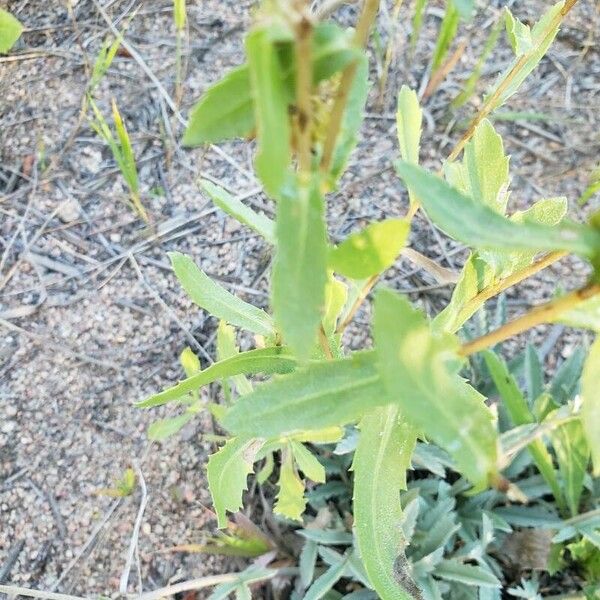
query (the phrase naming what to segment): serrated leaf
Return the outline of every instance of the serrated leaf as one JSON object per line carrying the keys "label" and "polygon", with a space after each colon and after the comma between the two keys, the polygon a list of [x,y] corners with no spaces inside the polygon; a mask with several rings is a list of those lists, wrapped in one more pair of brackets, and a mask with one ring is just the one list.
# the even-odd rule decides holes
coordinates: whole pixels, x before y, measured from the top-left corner
{"label": "serrated leaf", "polygon": [[509,158],[505,155],[502,138],[495,130],[492,124],[487,120],[483,120],[477,127],[470,142],[465,146],[464,156],[462,164],[450,163],[446,165],[446,176],[450,184],[475,201],[483,204],[498,213],[504,215],[508,198],[509,170]]}
{"label": "serrated leaf", "polygon": [[600,476],[600,391],[598,383],[600,380],[600,338],[598,338],[592,346],[585,363],[582,376],[582,395],[581,420],[584,432],[591,451],[594,470],[594,474],[596,477]]}
{"label": "serrated leaf", "polygon": [[0,54],[5,54],[10,50],[19,38],[22,32],[23,28],[22,24],[10,13],[0,7]]}
{"label": "serrated leaf", "polygon": [[247,487],[247,477],[252,471],[255,457],[264,442],[260,440],[237,437],[227,441],[219,451],[209,457],[207,468],[207,477],[219,528],[227,527],[227,511],[236,512],[242,506],[242,493]]}
{"label": "serrated leaf", "polygon": [[231,432],[242,432],[261,437],[269,438],[306,430],[316,429],[353,422],[359,419],[365,411],[389,401],[382,387],[374,363],[374,352],[357,352],[350,358],[317,362],[300,369],[295,373],[258,386],[251,394],[240,399],[229,411],[223,421],[223,426]]}
{"label": "serrated leaf", "polygon": [[369,71],[367,58],[362,51],[357,59],[357,67],[349,95],[336,145],[333,154],[330,171],[327,183],[327,190],[333,189],[336,183],[343,173],[349,158],[357,143],[358,135],[364,116],[364,108],[368,97],[369,87],[368,75]]}
{"label": "serrated leaf", "polygon": [[[403,85],[398,96],[396,119],[397,133],[400,150],[400,154],[403,160],[412,164],[419,164],[419,156],[420,142],[422,130],[422,112],[416,92],[405,85]],[[410,199],[412,203],[415,200],[410,193]]]}
{"label": "serrated leaf", "polygon": [[441,561],[436,567],[435,571],[435,575],[443,579],[450,581],[455,581],[469,585],[481,587],[501,587],[500,581],[489,571],[481,567],[463,563],[453,559]]}
{"label": "serrated leaf", "polygon": [[401,250],[404,246],[410,230],[410,224],[404,219],[390,219],[385,221],[372,223],[361,231],[351,235],[329,252],[329,267],[338,273],[352,279],[365,279],[382,272],[393,264]]}
{"label": "serrated leaf", "polygon": [[306,504],[304,496],[304,485],[294,467],[291,453],[289,448],[283,451],[282,463],[280,471],[280,477],[278,483],[279,489],[274,507],[274,512],[287,518],[296,521],[301,521]]}
{"label": "serrated leaf", "polygon": [[485,102],[492,98],[491,111],[495,110],[507,101],[518,89],[526,78],[536,67],[548,50],[558,31],[561,20],[561,11],[564,5],[564,1],[560,1],[549,8],[531,30],[531,46],[528,51],[517,56],[514,60],[499,77],[497,82],[486,98]]}
{"label": "serrated leaf", "polygon": [[288,107],[288,93],[285,86],[285,73],[278,54],[276,41],[268,29],[259,28],[250,32],[246,38],[246,51],[253,98],[257,137],[257,152],[255,160],[256,171],[266,191],[270,196],[278,198],[286,179],[287,171],[291,161],[290,130]]}
{"label": "serrated leaf", "polygon": [[233,295],[206,275],[194,262],[191,258],[178,252],[170,252],[169,255],[173,269],[180,283],[193,302],[214,316],[227,322],[262,335],[273,335],[274,329],[270,316],[262,310],[247,303]]}
{"label": "serrated leaf", "polygon": [[182,142],[186,146],[195,146],[237,137],[246,137],[250,135],[255,125],[254,110],[248,65],[244,64],[230,71],[218,82],[209,88],[191,111],[190,118]]}
{"label": "serrated leaf", "polygon": [[217,206],[240,222],[246,225],[259,234],[267,241],[272,244],[275,244],[275,223],[269,218],[257,212],[230,194],[220,187],[207,180],[201,180],[201,185]]}
{"label": "serrated leaf", "polygon": [[396,168],[408,187],[412,187],[433,221],[450,236],[470,246],[478,248],[515,250],[564,250],[592,257],[600,248],[600,234],[590,227],[573,223],[566,223],[553,227],[533,222],[516,223],[498,214],[488,207],[464,195],[438,177],[420,167],[406,163],[399,163]]}
{"label": "serrated leaf", "polygon": [[497,432],[492,422],[492,416],[481,395],[456,374],[461,362],[456,353],[458,342],[454,337],[446,334],[434,335],[424,315],[412,307],[407,299],[386,290],[379,292],[375,299],[374,336],[377,354],[378,367],[389,396],[399,404],[400,410],[408,422],[448,451],[455,461],[458,469],[476,485],[486,485],[496,473]]}
{"label": "serrated leaf", "polygon": [[301,185],[295,178],[282,192],[277,207],[277,223],[276,227],[277,245],[272,284],[272,300],[275,319],[285,340],[302,360],[308,358],[315,345],[325,299],[325,288],[327,281],[327,233],[324,218],[324,202],[316,179],[308,185]]}
{"label": "serrated leaf", "polygon": [[193,413],[186,412],[180,415],[154,421],[149,427],[147,435],[149,439],[157,441],[165,439],[170,436],[175,434],[193,418]]}
{"label": "serrated leaf", "polygon": [[411,594],[400,585],[395,575],[395,565],[399,555],[403,554],[406,543],[402,532],[402,510],[400,502],[400,490],[406,488],[406,474],[416,440],[414,430],[399,418],[398,407],[392,405],[376,409],[363,417],[360,424],[360,436],[353,463],[354,479],[354,524],[358,547],[367,573],[374,588],[382,600],[406,600],[412,598]]}
{"label": "serrated leaf", "polygon": [[524,24],[518,19],[514,17],[508,7],[505,7],[504,12],[506,29],[509,42],[516,56],[518,57],[529,52],[533,49],[533,41],[530,27]]}
{"label": "serrated leaf", "polygon": [[572,516],[576,516],[579,511],[579,506],[585,478],[590,457],[590,449],[583,429],[581,420],[573,420],[557,428],[551,433],[552,444],[555,451],[563,486],[566,502]]}
{"label": "serrated leaf", "polygon": [[305,477],[317,483],[324,483],[326,479],[325,470],[323,466],[318,460],[315,455],[310,452],[304,445],[296,441],[290,441],[290,448],[294,459],[299,469],[303,472]]}
{"label": "serrated leaf", "polygon": [[296,366],[296,361],[284,347],[271,347],[249,351],[216,363],[195,375],[162,392],[151,396],[135,405],[139,408],[148,408],[158,406],[177,399],[194,390],[220,379],[240,374],[273,373],[290,373]]}

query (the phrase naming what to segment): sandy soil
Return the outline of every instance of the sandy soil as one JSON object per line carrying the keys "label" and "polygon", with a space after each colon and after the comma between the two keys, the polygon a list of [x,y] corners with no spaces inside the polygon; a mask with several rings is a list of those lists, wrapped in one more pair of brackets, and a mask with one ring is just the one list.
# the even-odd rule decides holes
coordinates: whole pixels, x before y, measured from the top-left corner
{"label": "sandy soil", "polygon": [[[181,377],[177,356],[185,346],[191,346],[206,365],[212,355],[216,321],[192,306],[170,273],[166,252],[174,249],[191,254],[205,270],[246,300],[266,307],[271,251],[262,241],[217,210],[194,184],[199,174],[210,177],[270,215],[273,207],[256,189],[250,144],[240,142],[191,151],[178,147],[182,126],[168,105],[174,93],[175,38],[168,0],[72,0],[72,12],[60,0],[7,2],[28,29],[10,57],[0,57],[0,493],[0,581],[87,596],[117,594],[143,495],[139,485],[133,495],[117,500],[99,494],[133,465],[142,474],[148,493],[138,538],[140,577],[134,560],[128,587],[131,592],[223,570],[222,560],[160,552],[177,544],[197,542],[214,526],[203,470],[213,446],[201,437],[213,429],[207,417],[189,424],[180,434],[160,444],[149,443],[144,433],[150,421],[170,411],[141,412],[131,403]],[[539,70],[504,110],[543,113],[539,120],[497,121],[512,158],[513,208],[522,208],[538,198],[567,194],[573,218],[582,219],[598,202],[580,212],[575,203],[599,154],[600,64],[597,42],[600,14],[593,0],[582,0]],[[394,92],[402,82],[423,89],[441,3],[433,2],[414,58],[409,58],[405,40],[410,19],[404,18],[395,32],[397,50],[383,107],[373,87],[360,146],[341,188],[329,201],[329,227],[335,240],[371,220],[405,213],[407,198],[391,167],[397,152],[394,128]],[[79,115],[89,69],[109,28],[98,7],[120,28],[129,22],[126,37],[142,59],[120,54],[95,95],[106,116],[114,96],[130,130],[138,160],[143,200],[157,228],[149,235],[126,203],[126,189],[107,148]],[[242,61],[242,32],[249,23],[253,1],[191,0],[189,5],[189,37],[181,113],[185,118],[195,98],[224,70]],[[470,73],[501,2],[493,2],[459,37],[470,41],[455,70],[427,102],[423,159],[436,167],[478,104],[477,96],[454,116],[445,109]],[[443,306],[451,290],[404,259],[385,278],[389,285],[408,292],[433,314]],[[576,285],[586,274],[576,261],[563,261],[509,295],[509,310],[517,312],[561,286]],[[421,214],[412,245],[447,268],[458,269],[466,253],[446,240]],[[556,340],[547,357],[550,370],[571,351],[578,337],[568,329],[556,328],[534,332],[535,341]],[[511,57],[503,41],[487,64],[478,91],[482,92]],[[356,345],[366,337],[368,304],[348,334]],[[545,2],[508,2],[521,18],[538,14]],[[393,32],[384,10],[378,26],[384,39]],[[351,23],[356,9],[347,7],[341,17]]]}

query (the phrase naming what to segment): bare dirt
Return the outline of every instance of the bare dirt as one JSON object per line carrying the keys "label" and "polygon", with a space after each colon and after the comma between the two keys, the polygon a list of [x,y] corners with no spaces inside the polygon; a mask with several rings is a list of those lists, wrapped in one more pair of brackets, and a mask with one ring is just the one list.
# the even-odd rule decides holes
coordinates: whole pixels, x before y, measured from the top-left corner
{"label": "bare dirt", "polygon": [[[214,526],[204,472],[206,457],[215,447],[201,436],[214,430],[209,417],[189,423],[182,433],[160,444],[146,440],[148,423],[174,409],[143,412],[131,404],[181,377],[178,354],[191,345],[205,366],[213,355],[215,321],[186,299],[170,271],[166,252],[174,249],[191,254],[203,269],[245,300],[267,307],[270,248],[216,208],[196,187],[197,176],[210,177],[269,215],[274,211],[252,175],[252,145],[243,141],[190,151],[179,146],[183,126],[169,106],[174,95],[175,47],[171,2],[164,0],[71,0],[72,10],[62,0],[3,2],[25,24],[26,32],[10,56],[0,58],[0,467],[0,581],[76,594],[117,596],[143,495],[139,484],[133,494],[120,500],[97,494],[134,466],[143,477],[148,492],[138,537],[139,561],[134,559],[128,586],[130,593],[237,566],[200,555],[159,552],[175,545],[200,541]],[[567,194],[573,218],[580,220],[598,205],[597,199],[582,211],[575,203],[599,157],[600,61],[598,50],[600,12],[594,0],[580,1],[552,49],[533,76],[503,110],[537,114],[536,118],[496,120],[512,159],[512,208],[522,208],[539,198]],[[432,2],[413,58],[405,42],[411,19],[405,13],[396,29],[389,23],[390,1],[377,24],[384,41],[392,34],[396,49],[383,106],[374,85],[360,145],[341,187],[329,200],[329,226],[335,240],[373,219],[405,214],[407,195],[392,170],[397,151],[394,117],[395,91],[402,82],[423,90],[442,2]],[[436,168],[477,108],[481,94],[510,60],[510,52],[503,40],[486,64],[476,97],[455,115],[445,109],[469,75],[500,7],[507,3],[523,19],[537,15],[547,3],[541,2],[492,2],[457,37],[469,43],[456,68],[426,103],[423,160]],[[189,27],[181,114],[184,119],[195,99],[227,68],[243,60],[242,33],[251,21],[253,2],[188,1]],[[137,53],[120,52],[96,94],[98,105],[108,118],[110,98],[115,98],[128,126],[135,148],[144,203],[155,225],[149,232],[128,206],[126,189],[107,147],[79,116],[91,66],[111,23],[121,30]],[[572,260],[559,263],[508,295],[512,313],[584,280],[584,267]],[[386,274],[386,283],[409,294],[433,314],[442,307],[451,290],[403,258]],[[466,252],[448,241],[420,214],[411,244],[446,268],[458,269]],[[579,337],[567,328],[534,331],[536,342],[550,341],[547,364],[550,370],[571,352]],[[355,343],[364,340],[369,309],[367,304],[348,334]],[[352,23],[357,8],[348,6],[340,18]]]}

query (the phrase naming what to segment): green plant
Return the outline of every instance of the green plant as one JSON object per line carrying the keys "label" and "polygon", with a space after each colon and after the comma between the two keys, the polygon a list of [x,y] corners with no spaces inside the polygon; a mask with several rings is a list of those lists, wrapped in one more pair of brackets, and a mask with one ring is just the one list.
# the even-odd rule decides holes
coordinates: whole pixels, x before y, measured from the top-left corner
{"label": "green plant", "polygon": [[185,40],[187,20],[187,15],[186,0],[173,0],[173,20],[176,31],[176,70],[175,97],[178,104],[182,94],[182,86],[184,73],[183,60],[183,45]]}
{"label": "green plant", "polygon": [[[599,494],[590,476],[600,474],[600,397],[596,388],[600,366],[600,341],[593,345],[584,363],[580,396],[573,396],[578,374],[571,361],[547,388],[535,351],[529,348],[521,366],[527,374],[527,395],[522,393],[510,368],[490,349],[537,324],[560,322],[598,332],[600,232],[595,217],[586,225],[567,222],[565,198],[541,199],[526,211],[506,215],[510,184],[509,163],[502,140],[487,117],[506,102],[542,58],[575,0],[566,0],[551,6],[531,30],[510,15],[507,28],[516,58],[494,86],[438,175],[419,166],[422,111],[414,91],[403,87],[398,102],[399,175],[407,186],[410,204],[407,217],[371,223],[336,246],[329,242],[324,214],[327,193],[335,189],[356,142],[369,87],[365,46],[379,6],[377,0],[365,0],[355,31],[348,33],[334,24],[316,21],[303,1],[264,2],[246,39],[246,61],[209,89],[193,110],[183,142],[190,146],[256,135],[255,171],[277,209],[274,222],[208,181],[201,184],[218,206],[264,237],[274,248],[271,299],[272,314],[240,299],[212,280],[186,255],[171,253],[173,271],[195,304],[220,319],[218,361],[174,386],[137,404],[147,408],[174,402],[190,403],[189,394],[210,383],[221,382],[225,403],[207,406],[230,437],[208,462],[208,478],[219,528],[227,525],[227,512],[238,512],[253,464],[260,463],[259,483],[277,478],[274,512],[292,522],[302,522],[308,502],[315,511],[332,495],[353,514],[353,536],[344,520],[331,530],[300,531],[307,541],[300,559],[298,593],[307,598],[340,597],[334,588],[340,580],[355,579],[350,597],[413,598],[499,598],[502,575],[491,546],[512,528],[539,525],[557,530],[554,544],[583,539],[597,546]],[[445,233],[472,249],[448,306],[433,320],[396,292],[378,289],[373,302],[373,348],[351,351],[344,345],[343,332],[383,272],[391,266],[406,243],[414,214],[422,207]],[[468,321],[485,303],[570,252],[588,260],[593,273],[587,285],[536,307],[514,320],[472,334]],[[255,333],[256,349],[238,352],[234,327]],[[240,579],[216,591],[214,598],[233,593],[249,597],[244,573]],[[534,582],[512,589],[511,594],[537,594]],[[437,475],[406,479],[411,467]],[[274,576],[275,570],[253,572],[248,581]],[[315,115],[324,104],[330,117],[324,124]],[[517,504],[527,498],[539,501],[539,507]],[[557,511],[543,498],[554,494]],[[470,3],[451,3],[451,12]],[[439,480],[452,472],[452,484]],[[256,383],[252,376],[271,377]]]}
{"label": "green plant", "polygon": [[87,101],[92,109],[95,119],[90,121],[91,126],[97,134],[101,138],[108,144],[121,173],[129,189],[130,194],[129,198],[134,209],[145,222],[149,223],[149,217],[140,197],[138,175],[135,157],[128,133],[119,111],[115,100],[112,101],[112,115],[117,137],[114,134],[91,95],[87,96]]}

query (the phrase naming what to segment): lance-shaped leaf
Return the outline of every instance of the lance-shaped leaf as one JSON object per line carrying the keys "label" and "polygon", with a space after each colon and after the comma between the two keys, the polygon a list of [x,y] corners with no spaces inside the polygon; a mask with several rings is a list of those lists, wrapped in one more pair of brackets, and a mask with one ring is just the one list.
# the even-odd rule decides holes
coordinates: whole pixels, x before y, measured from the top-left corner
{"label": "lance-shaped leaf", "polygon": [[600,389],[599,385],[600,377],[600,337],[594,343],[591,348],[585,364],[582,376],[582,394],[581,420],[586,438],[590,448],[593,462],[595,476],[600,476]]}
{"label": "lance-shaped leaf", "polygon": [[180,283],[193,302],[213,315],[227,322],[245,329],[264,335],[270,335],[274,333],[272,321],[269,315],[262,310],[241,300],[216,283],[201,270],[190,257],[178,252],[170,252],[169,256],[175,273]]}
{"label": "lance-shaped leaf", "polygon": [[217,206],[240,222],[246,225],[259,234],[271,244],[275,244],[275,223],[269,218],[255,211],[240,200],[236,198],[220,187],[207,180],[201,180],[201,186],[208,194]]}
{"label": "lance-shaped leaf", "polygon": [[288,376],[277,379],[256,387],[252,393],[240,399],[228,412],[221,423],[231,432],[269,438],[306,430],[317,430],[336,425],[343,425],[358,420],[368,409],[390,402],[381,385],[374,363],[374,352],[358,352],[350,358],[313,363]]}
{"label": "lance-shaped leaf", "polygon": [[529,26],[524,24],[518,19],[514,17],[508,7],[505,7],[504,11],[505,19],[505,24],[508,38],[513,51],[517,57],[530,52],[533,48],[533,42],[531,30]]}
{"label": "lance-shaped leaf", "polygon": [[418,196],[433,221],[449,235],[472,247],[495,249],[565,250],[587,256],[592,256],[600,250],[600,234],[591,227],[572,223],[564,223],[559,226],[553,227],[533,222],[516,223],[500,215],[488,207],[463,194],[435,175],[418,166],[400,162],[396,168],[405,182]]}
{"label": "lance-shaped leaf", "polygon": [[[504,406],[513,425],[518,426],[535,423],[535,419],[529,408],[528,404],[506,364],[500,357],[491,351],[485,351],[484,356],[485,362],[503,402]],[[560,505],[564,507],[563,493],[557,479],[551,455],[542,440],[536,439],[528,445],[528,449],[537,467]]]}
{"label": "lance-shaped leaf", "polygon": [[[412,164],[419,164],[419,158],[420,142],[422,130],[422,112],[416,92],[405,85],[403,85],[398,96],[397,111],[396,115],[397,133],[401,157],[405,161]],[[410,201],[412,202],[415,200],[412,193],[409,189]]]}
{"label": "lance-shaped leaf", "polygon": [[277,40],[269,29],[259,28],[250,32],[246,39],[246,48],[254,106],[258,147],[255,162],[256,171],[268,194],[277,198],[285,181],[288,168],[291,160],[290,131],[288,104],[289,95],[286,90],[284,69],[277,51]]}
{"label": "lance-shaped leaf", "polygon": [[490,110],[495,110],[503,104],[516,92],[527,77],[534,69],[546,53],[557,33],[562,19],[562,8],[566,2],[560,1],[549,8],[531,30],[530,38],[529,40],[523,30],[518,31],[520,38],[517,49],[520,53],[516,56],[514,60],[499,77],[497,82],[485,99],[485,104],[490,103]]}
{"label": "lance-shaped leaf", "polygon": [[136,404],[137,408],[148,408],[158,406],[180,398],[186,394],[208,384],[223,378],[242,374],[246,375],[261,373],[267,374],[278,373],[288,373],[294,370],[296,362],[287,349],[280,347],[269,347],[245,352],[213,364],[204,370],[180,382],[176,385],[164,391],[154,395]]}
{"label": "lance-shaped leaf", "polygon": [[0,7],[0,54],[5,54],[11,49],[21,35],[23,28],[22,24],[10,13]]}
{"label": "lance-shaped leaf", "polygon": [[390,219],[385,221],[372,223],[361,231],[351,235],[339,245],[331,250],[329,257],[329,265],[334,271],[351,279],[365,279],[382,272],[393,264],[406,242],[410,228],[409,222],[404,219]]}
{"label": "lance-shaped leaf", "polygon": [[277,205],[277,223],[276,227],[277,245],[273,276],[272,301],[276,322],[282,333],[284,339],[302,360],[308,358],[315,345],[325,301],[325,288],[327,281],[327,233],[324,218],[324,204],[317,179],[307,185],[301,185],[294,178],[284,189]]}
{"label": "lance-shaped leaf", "polygon": [[333,189],[336,183],[343,173],[349,158],[357,143],[359,130],[363,121],[365,105],[368,97],[369,87],[368,75],[369,73],[367,57],[361,53],[357,60],[358,64],[344,113],[341,127],[332,159],[328,182],[328,189]]}
{"label": "lance-shaped leaf", "polygon": [[362,52],[354,46],[352,30],[342,28],[333,22],[319,22],[314,28],[312,39],[313,83],[316,84],[331,77],[336,73],[342,70],[353,60],[360,59]]}
{"label": "lance-shaped leaf", "polygon": [[459,470],[478,486],[486,485],[497,472],[497,432],[492,421],[492,414],[485,404],[483,397],[456,374],[461,362],[457,354],[458,342],[456,338],[447,334],[433,335],[429,324],[421,312],[412,308],[408,300],[390,291],[385,290],[378,293],[375,300],[374,335],[379,369],[389,396],[399,404],[400,410],[406,420],[448,451],[455,461]]}
{"label": "lance-shaped leaf", "polygon": [[227,524],[226,511],[235,512],[242,506],[242,493],[247,487],[247,477],[252,470],[256,454],[264,443],[260,440],[237,437],[230,439],[218,452],[210,456],[207,467],[207,476],[210,490],[218,522],[218,527],[223,529]]}
{"label": "lance-shaped leaf", "polygon": [[571,516],[576,516],[579,512],[579,505],[590,458],[590,449],[583,431],[581,419],[576,419],[563,425],[552,432],[551,437],[563,483],[564,493]]}
{"label": "lance-shaped leaf", "polygon": [[406,488],[406,471],[410,466],[416,439],[413,429],[401,420],[396,404],[375,409],[364,416],[360,423],[360,436],[353,463],[354,479],[354,526],[359,550],[370,581],[380,598],[384,600],[410,600],[413,596],[400,585],[395,575],[395,567],[398,557],[403,555],[406,544],[402,529],[402,511],[399,491]]}
{"label": "lance-shaped leaf", "polygon": [[183,138],[183,145],[188,146],[194,146],[237,137],[246,137],[250,135],[255,125],[254,110],[248,66],[245,64],[232,70],[222,79],[206,92],[192,110],[189,123]]}

